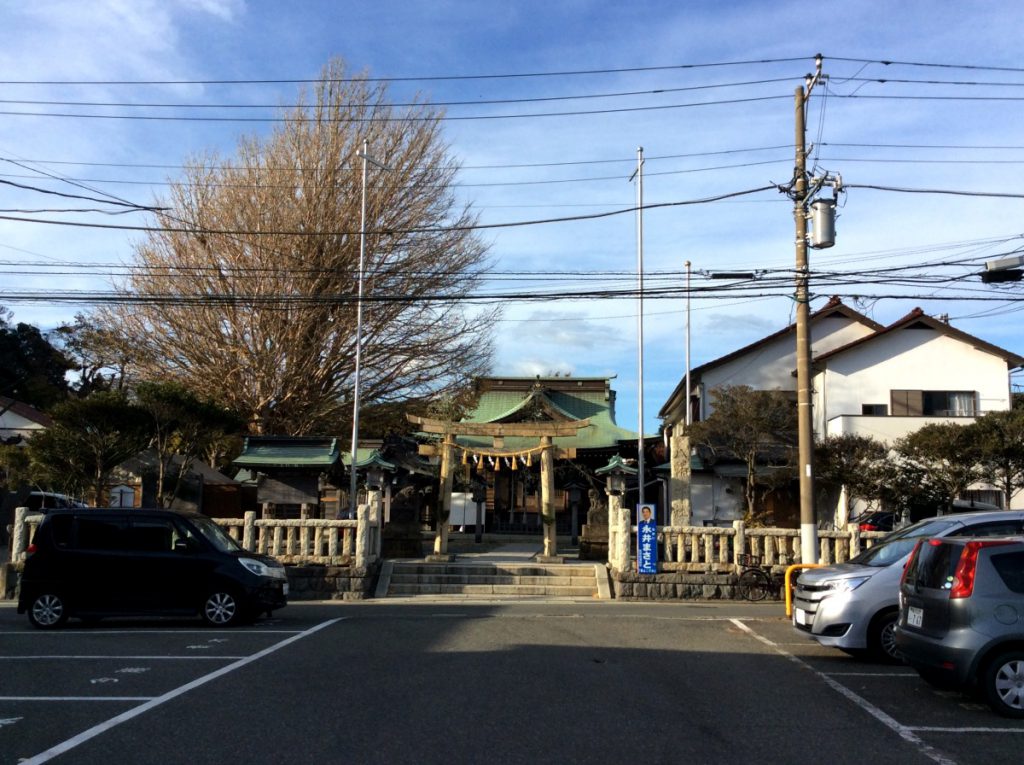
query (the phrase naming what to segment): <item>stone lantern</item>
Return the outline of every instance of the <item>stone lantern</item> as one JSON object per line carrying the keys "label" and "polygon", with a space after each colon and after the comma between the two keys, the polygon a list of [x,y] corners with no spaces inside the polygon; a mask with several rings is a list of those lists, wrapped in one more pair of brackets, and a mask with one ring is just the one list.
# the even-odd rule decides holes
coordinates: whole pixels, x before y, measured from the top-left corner
{"label": "stone lantern", "polygon": [[623,571],[630,569],[631,547],[630,524],[631,516],[629,508],[623,506],[623,497],[625,493],[627,476],[636,476],[638,469],[629,465],[617,453],[609,461],[607,465],[596,470],[594,474],[606,476],[606,492],[609,498],[608,505],[609,540],[608,559],[613,569]]}

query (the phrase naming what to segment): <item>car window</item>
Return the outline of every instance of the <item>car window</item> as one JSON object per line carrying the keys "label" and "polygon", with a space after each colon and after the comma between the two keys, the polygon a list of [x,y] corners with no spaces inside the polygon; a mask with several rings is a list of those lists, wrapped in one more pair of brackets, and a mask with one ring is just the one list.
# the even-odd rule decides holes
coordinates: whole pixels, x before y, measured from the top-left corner
{"label": "car window", "polygon": [[851,559],[849,563],[878,567],[887,567],[902,559],[911,552],[918,538],[925,536],[935,536],[941,534],[958,525],[956,521],[942,520],[936,520],[923,521],[895,532],[884,538],[878,543]]}
{"label": "car window", "polygon": [[953,527],[959,525],[958,522],[945,519],[926,519],[895,531],[882,539],[882,542],[888,542],[892,540],[903,538],[916,538],[924,536],[937,536],[943,534]]}
{"label": "car window", "polygon": [[169,552],[173,550],[173,541],[176,529],[170,519],[154,518],[132,518],[127,537],[127,548],[134,551],[157,552]]}
{"label": "car window", "polygon": [[77,530],[76,545],[78,549],[87,550],[124,550],[126,546],[126,540],[128,524],[124,518],[112,516],[104,516],[91,515],[77,517]]}
{"label": "car window", "polygon": [[953,532],[948,536],[982,536],[986,537],[995,536],[1011,536],[1021,533],[1021,526],[1020,521],[1013,519],[989,522],[978,524],[969,524],[962,528]]}
{"label": "car window", "polygon": [[939,589],[951,589],[956,568],[959,562],[963,546],[953,543],[943,543],[935,544],[936,540],[932,540],[933,544],[923,543],[906,575],[907,582],[928,588]]}
{"label": "car window", "polygon": [[70,545],[72,532],[73,515],[55,515],[50,518],[48,525],[50,530],[51,538],[55,546],[59,548],[66,548]]}
{"label": "car window", "polygon": [[217,524],[205,518],[193,518],[189,519],[203,537],[212,544],[218,550],[224,552],[233,552],[242,549],[238,543]]}
{"label": "car window", "polygon": [[180,520],[176,520],[174,524],[174,537],[172,544],[184,539],[190,548],[194,549],[200,546],[199,535],[187,524]]}
{"label": "car window", "polygon": [[1008,553],[992,554],[991,560],[994,567],[1008,589],[1016,593],[1024,593],[1024,552],[1012,552]]}

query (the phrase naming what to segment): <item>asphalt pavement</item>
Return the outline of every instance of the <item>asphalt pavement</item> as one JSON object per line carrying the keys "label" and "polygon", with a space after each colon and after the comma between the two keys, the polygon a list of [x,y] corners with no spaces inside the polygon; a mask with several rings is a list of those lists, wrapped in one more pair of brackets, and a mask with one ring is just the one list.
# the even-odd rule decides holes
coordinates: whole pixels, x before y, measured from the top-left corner
{"label": "asphalt pavement", "polygon": [[787,763],[939,763],[943,765],[1018,761],[1024,722],[1004,720],[964,696],[933,691],[905,667],[868,664],[819,646],[792,630],[777,603],[478,603],[432,599],[419,602],[295,603],[252,626],[216,631],[191,620],[105,620],[92,627],[73,621],[62,631],[38,632],[9,603],[0,605],[0,763],[301,763]]}

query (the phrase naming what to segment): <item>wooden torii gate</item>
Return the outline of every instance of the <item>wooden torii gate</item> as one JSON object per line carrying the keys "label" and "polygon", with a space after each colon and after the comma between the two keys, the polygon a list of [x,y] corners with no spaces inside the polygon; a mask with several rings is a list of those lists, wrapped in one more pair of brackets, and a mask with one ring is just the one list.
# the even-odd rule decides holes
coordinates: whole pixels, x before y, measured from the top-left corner
{"label": "wooden torii gate", "polygon": [[484,436],[493,438],[493,449],[487,449],[489,456],[514,456],[519,450],[502,451],[504,437],[539,438],[541,486],[541,510],[544,533],[543,558],[556,559],[557,553],[554,501],[554,459],[574,459],[575,448],[561,449],[554,446],[553,441],[555,437],[575,436],[579,430],[590,425],[589,419],[560,421],[496,423],[452,422],[407,415],[407,419],[427,433],[443,435],[441,446],[421,445],[418,453],[429,456],[440,455],[441,508],[437,534],[435,538],[433,556],[447,559],[448,521],[450,516],[455,450],[458,446],[455,440],[456,436]]}

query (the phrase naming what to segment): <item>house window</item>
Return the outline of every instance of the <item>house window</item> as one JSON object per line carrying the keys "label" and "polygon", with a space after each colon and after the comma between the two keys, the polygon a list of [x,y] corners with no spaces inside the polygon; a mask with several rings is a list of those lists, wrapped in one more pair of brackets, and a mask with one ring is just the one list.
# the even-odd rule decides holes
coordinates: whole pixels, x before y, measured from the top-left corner
{"label": "house window", "polygon": [[973,416],[977,415],[976,393],[972,391],[933,391],[911,390],[892,390],[891,394],[892,410],[893,415],[901,416]]}
{"label": "house window", "polygon": [[887,416],[888,412],[888,405],[884,404],[862,404],[862,415],[873,416]]}

